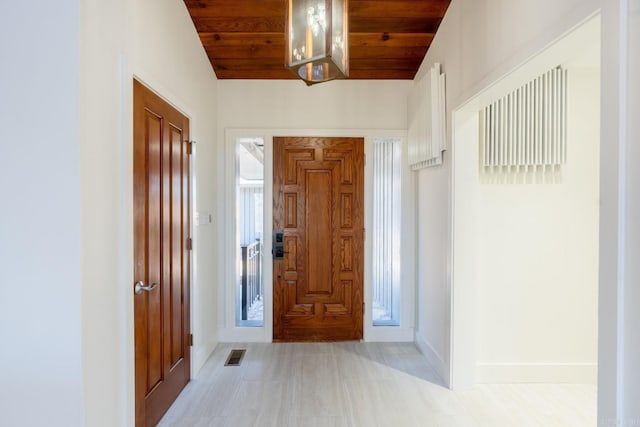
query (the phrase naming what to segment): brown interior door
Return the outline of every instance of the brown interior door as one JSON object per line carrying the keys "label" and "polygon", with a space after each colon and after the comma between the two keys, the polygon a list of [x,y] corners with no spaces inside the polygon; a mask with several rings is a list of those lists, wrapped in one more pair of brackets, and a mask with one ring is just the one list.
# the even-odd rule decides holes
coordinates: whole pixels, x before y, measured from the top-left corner
{"label": "brown interior door", "polygon": [[274,230],[283,232],[284,257],[280,261],[274,257],[274,341],[318,341],[359,340],[363,336],[363,240],[364,138],[326,138],[276,137],[274,141]]}
{"label": "brown interior door", "polygon": [[134,280],[139,287],[134,292],[135,352],[135,402],[136,426],[151,426],[157,423],[190,379],[189,307],[189,291],[190,287],[188,242],[189,238],[189,145],[188,141],[189,123],[187,118],[138,82],[134,82]]}

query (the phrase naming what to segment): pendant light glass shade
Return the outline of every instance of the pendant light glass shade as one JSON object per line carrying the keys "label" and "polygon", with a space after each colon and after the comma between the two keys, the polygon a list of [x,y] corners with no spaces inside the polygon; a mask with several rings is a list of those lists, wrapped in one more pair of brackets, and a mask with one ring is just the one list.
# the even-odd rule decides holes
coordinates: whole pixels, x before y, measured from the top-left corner
{"label": "pendant light glass shade", "polygon": [[286,44],[285,65],[309,85],[326,81],[348,77],[348,0],[288,0],[287,19],[285,24],[286,32]]}

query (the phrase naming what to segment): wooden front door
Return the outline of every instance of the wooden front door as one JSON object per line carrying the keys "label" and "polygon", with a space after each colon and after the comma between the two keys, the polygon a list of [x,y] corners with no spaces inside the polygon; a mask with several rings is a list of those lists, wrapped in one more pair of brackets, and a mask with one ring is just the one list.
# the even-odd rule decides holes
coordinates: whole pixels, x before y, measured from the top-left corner
{"label": "wooden front door", "polygon": [[135,402],[136,426],[155,426],[190,379],[190,357],[189,292],[190,288],[189,259],[189,202],[190,196],[189,173],[189,122],[187,118],[140,83],[134,81],[134,280],[138,287],[131,290],[134,294],[135,350]]}
{"label": "wooden front door", "polygon": [[284,257],[279,260],[274,257],[274,341],[317,341],[360,340],[363,333],[363,239],[364,138],[326,138],[276,137],[274,141],[274,231],[283,233]]}

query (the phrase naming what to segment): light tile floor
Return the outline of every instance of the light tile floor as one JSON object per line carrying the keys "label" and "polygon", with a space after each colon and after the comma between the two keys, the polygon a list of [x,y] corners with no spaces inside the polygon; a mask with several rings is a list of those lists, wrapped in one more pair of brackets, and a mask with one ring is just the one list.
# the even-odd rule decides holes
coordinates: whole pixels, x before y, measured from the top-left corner
{"label": "light tile floor", "polygon": [[[496,427],[588,427],[596,425],[596,387],[592,385],[562,384],[520,384],[480,385],[470,391],[453,392],[447,389],[414,345],[410,343],[315,343],[253,344],[220,344],[198,375],[188,385],[160,423],[160,427],[267,426],[357,426]],[[224,367],[224,362],[231,348],[247,348],[241,367]]]}

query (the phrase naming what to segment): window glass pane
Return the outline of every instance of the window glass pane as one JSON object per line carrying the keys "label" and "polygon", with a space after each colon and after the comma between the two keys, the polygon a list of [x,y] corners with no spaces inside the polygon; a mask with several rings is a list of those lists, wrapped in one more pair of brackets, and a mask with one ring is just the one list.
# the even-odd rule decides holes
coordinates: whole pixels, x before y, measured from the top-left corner
{"label": "window glass pane", "polygon": [[401,179],[401,148],[399,139],[375,139],[373,157],[373,243],[373,294],[372,309],[374,326],[399,326],[400,250]]}
{"label": "window glass pane", "polygon": [[237,163],[238,167],[236,191],[237,209],[238,251],[236,283],[236,326],[263,326],[263,198],[264,176],[263,170],[264,156],[264,144],[262,138],[247,138],[238,140],[237,151]]}

